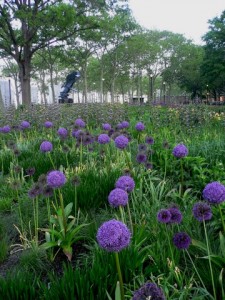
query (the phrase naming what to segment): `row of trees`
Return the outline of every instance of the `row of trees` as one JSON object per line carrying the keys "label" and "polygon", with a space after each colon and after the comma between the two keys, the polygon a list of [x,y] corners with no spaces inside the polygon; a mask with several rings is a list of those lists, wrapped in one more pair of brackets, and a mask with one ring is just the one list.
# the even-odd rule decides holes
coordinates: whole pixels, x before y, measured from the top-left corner
{"label": "row of trees", "polygon": [[216,98],[225,93],[225,57],[224,53],[225,35],[225,10],[220,16],[209,21],[209,32],[204,35],[205,46],[196,45],[182,35],[166,31],[148,30],[141,28],[133,18],[126,1],[104,1],[94,0],[76,1],[44,1],[38,0],[30,1],[5,1],[0,7],[0,54],[5,60],[6,66],[3,70],[3,75],[14,77],[17,87],[17,94],[19,98],[19,85],[22,92],[23,103],[30,104],[30,82],[31,78],[37,82],[44,98],[47,102],[47,82],[51,86],[53,98],[55,98],[54,85],[62,81],[69,72],[75,70],[80,70],[82,77],[78,87],[83,90],[83,101],[87,103],[89,91],[98,90],[102,101],[104,92],[110,92],[112,103],[115,99],[117,94],[126,94],[133,95],[134,89],[138,97],[147,93],[150,101],[153,97],[153,88],[160,88],[166,84],[168,94],[175,88],[193,95],[202,97],[210,92]]}

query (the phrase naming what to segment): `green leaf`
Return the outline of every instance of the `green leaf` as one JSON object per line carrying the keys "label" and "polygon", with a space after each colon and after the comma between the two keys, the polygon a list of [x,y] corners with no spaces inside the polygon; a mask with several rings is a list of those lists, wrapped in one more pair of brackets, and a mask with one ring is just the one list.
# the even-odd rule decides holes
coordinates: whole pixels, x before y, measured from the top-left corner
{"label": "green leaf", "polygon": [[120,285],[120,284],[121,283],[117,282],[115,293],[115,300],[121,300]]}
{"label": "green leaf", "polygon": [[67,216],[67,218],[70,214],[72,210],[73,204],[74,203],[70,203],[64,208],[65,214]]}

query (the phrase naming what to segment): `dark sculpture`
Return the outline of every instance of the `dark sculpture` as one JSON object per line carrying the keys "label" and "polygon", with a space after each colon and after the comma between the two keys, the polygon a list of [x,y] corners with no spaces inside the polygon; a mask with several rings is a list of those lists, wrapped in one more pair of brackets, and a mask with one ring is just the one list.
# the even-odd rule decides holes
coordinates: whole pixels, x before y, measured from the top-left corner
{"label": "dark sculpture", "polygon": [[73,99],[72,98],[68,98],[68,95],[71,90],[73,85],[80,77],[80,73],[77,71],[75,71],[71,73],[66,77],[66,82],[62,85],[62,89],[59,96],[59,103],[73,103]]}

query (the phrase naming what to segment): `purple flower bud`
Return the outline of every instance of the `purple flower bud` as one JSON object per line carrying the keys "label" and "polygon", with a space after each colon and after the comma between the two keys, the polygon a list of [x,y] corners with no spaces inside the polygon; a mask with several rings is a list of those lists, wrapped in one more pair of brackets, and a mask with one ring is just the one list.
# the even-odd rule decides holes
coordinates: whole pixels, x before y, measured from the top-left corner
{"label": "purple flower bud", "polygon": [[188,249],[188,248],[191,243],[191,239],[188,234],[187,234],[184,232],[178,232],[180,233],[176,233],[173,237],[173,244],[177,247],[175,248],[182,249]]}
{"label": "purple flower bud", "polygon": [[151,282],[146,282],[141,288],[134,292],[134,296],[133,294],[132,300],[145,300],[149,299],[156,300],[166,300],[165,296],[161,288],[159,288],[156,284]]}
{"label": "purple flower bud", "polygon": [[60,171],[54,170],[56,171],[52,171],[48,173],[47,178],[47,185],[52,188],[59,188],[65,184],[66,182],[66,178],[64,174]]}
{"label": "purple flower bud", "polygon": [[220,204],[220,203],[225,201],[225,186],[222,184],[218,182],[214,182],[207,184],[204,189],[202,195],[203,193],[203,198],[209,202],[211,204]]}
{"label": "purple flower bud", "polygon": [[141,122],[138,122],[135,127],[137,129],[135,130],[142,131],[145,129],[145,125]]}
{"label": "purple flower bud", "polygon": [[127,192],[122,189],[118,188],[114,188],[110,193],[108,197],[108,200],[111,206],[113,207],[126,206],[128,202],[128,196]]}
{"label": "purple flower bud", "polygon": [[120,149],[121,149],[121,150],[126,148],[129,142],[128,138],[123,135],[120,135],[116,137],[114,141],[115,142],[115,146]]}
{"label": "purple flower bud", "polygon": [[120,252],[120,251],[128,246],[130,242],[131,237],[131,233],[127,226],[123,223],[114,219],[111,220],[103,223],[98,230],[97,235],[97,239],[99,246],[109,252]]}
{"label": "purple flower bud", "polygon": [[154,144],[154,140],[153,137],[146,137],[145,140],[146,143],[150,145]]}
{"label": "purple flower bud", "polygon": [[101,144],[106,144],[110,142],[110,137],[106,134],[100,134],[98,137],[98,143]]}
{"label": "purple flower bud", "polygon": [[75,120],[75,125],[79,127],[84,128],[86,125],[84,121],[81,119],[79,118]]}
{"label": "purple flower bud", "polygon": [[104,130],[108,131],[111,130],[111,125],[107,123],[106,123],[102,124],[103,131]]}
{"label": "purple flower bud", "polygon": [[53,147],[52,143],[48,141],[43,141],[40,146],[40,150],[43,152],[48,152],[52,151]]}
{"label": "purple flower bud", "polygon": [[158,221],[161,223],[165,223],[165,224],[170,222],[171,220],[171,214],[169,210],[167,209],[162,209],[158,212],[157,217]]}
{"label": "purple flower bud", "polygon": [[46,128],[50,128],[53,127],[53,123],[49,121],[46,121],[44,124],[45,129]]}
{"label": "purple flower bud", "polygon": [[59,136],[64,138],[67,137],[68,133],[67,129],[60,127],[62,128],[59,128],[57,132]]}
{"label": "purple flower bud", "polygon": [[135,183],[132,177],[128,176],[122,176],[120,177],[119,177],[115,184],[116,189],[117,188],[122,189],[127,192],[129,193],[134,190],[135,186]]}
{"label": "purple flower bud", "polygon": [[186,146],[182,144],[177,144],[179,145],[175,146],[172,152],[173,155],[177,158],[182,158],[188,155],[188,150]]}
{"label": "purple flower bud", "polygon": [[139,163],[145,163],[147,161],[147,157],[145,153],[138,153],[136,157],[136,161]]}
{"label": "purple flower bud", "polygon": [[20,125],[20,126],[22,129],[26,129],[30,127],[30,123],[27,121],[22,121]]}
{"label": "purple flower bud", "polygon": [[196,219],[201,222],[204,221],[210,220],[212,217],[212,213],[210,205],[204,202],[197,202],[193,207],[192,211],[195,218]]}
{"label": "purple flower bud", "polygon": [[171,218],[169,223],[177,223],[177,224],[181,223],[183,217],[182,214],[178,208],[173,207],[168,209],[171,214]]}

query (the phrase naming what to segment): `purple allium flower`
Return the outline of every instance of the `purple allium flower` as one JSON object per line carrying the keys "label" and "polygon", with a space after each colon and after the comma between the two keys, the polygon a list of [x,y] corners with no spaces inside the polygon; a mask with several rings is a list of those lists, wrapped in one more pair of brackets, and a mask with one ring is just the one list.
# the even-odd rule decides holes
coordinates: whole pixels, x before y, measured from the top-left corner
{"label": "purple allium flower", "polygon": [[54,192],[53,188],[47,185],[43,187],[42,193],[44,197],[49,197],[53,196]]}
{"label": "purple allium flower", "polygon": [[31,168],[27,168],[25,171],[26,175],[29,176],[33,176],[35,172],[35,168],[33,167],[29,167]]}
{"label": "purple allium flower", "polygon": [[42,187],[40,183],[35,183],[32,187],[28,192],[28,196],[31,198],[35,198],[36,197],[42,193]]}
{"label": "purple allium flower", "polygon": [[9,133],[11,129],[12,128],[8,125],[6,125],[2,127],[1,126],[0,131],[2,133]]}
{"label": "purple allium flower", "polygon": [[117,188],[122,189],[127,192],[130,193],[135,187],[135,183],[132,177],[128,176],[123,176],[119,177],[115,184],[116,189]]}
{"label": "purple allium flower", "polygon": [[52,151],[53,147],[52,143],[48,141],[43,141],[40,146],[40,150],[43,152],[48,152]]}
{"label": "purple allium flower", "polygon": [[113,207],[126,206],[128,202],[128,196],[127,192],[122,189],[118,188],[114,188],[110,193],[108,197],[108,200],[111,206]]}
{"label": "purple allium flower", "polygon": [[171,219],[171,214],[169,210],[167,209],[162,209],[158,212],[157,217],[158,221],[161,223],[169,223]]}
{"label": "purple allium flower", "polygon": [[59,136],[64,138],[67,137],[68,133],[67,129],[62,127],[60,128],[59,128],[57,132]]}
{"label": "purple allium flower", "polygon": [[142,131],[145,129],[145,125],[141,122],[138,122],[135,127],[137,129],[135,130]]}
{"label": "purple allium flower", "polygon": [[104,130],[108,131],[111,130],[111,125],[107,123],[106,123],[102,124],[103,131]]}
{"label": "purple allium flower", "polygon": [[145,163],[147,161],[147,157],[145,153],[138,153],[136,157],[136,161],[139,163]]}
{"label": "purple allium flower", "polygon": [[130,242],[131,237],[131,233],[127,226],[123,223],[117,220],[113,219],[111,220],[103,223],[98,230],[97,235],[97,239],[99,246],[109,252],[120,252],[120,251],[128,246]]}
{"label": "purple allium flower", "polygon": [[139,144],[138,146],[138,150],[141,151],[145,152],[147,149],[147,148],[146,144]]}
{"label": "purple allium flower", "polygon": [[173,155],[177,158],[182,158],[188,155],[188,151],[187,147],[183,144],[179,144],[175,146],[172,152]]}
{"label": "purple allium flower", "polygon": [[171,218],[169,223],[177,223],[177,224],[181,223],[183,217],[181,212],[178,208],[174,207],[170,208],[168,208],[168,209],[171,214]]}
{"label": "purple allium flower", "polygon": [[127,121],[123,121],[120,123],[122,128],[124,128],[124,129],[129,127],[129,122]]}
{"label": "purple allium flower", "polygon": [[47,176],[47,185],[53,188],[59,188],[65,184],[66,182],[66,178],[64,174],[60,171],[56,170],[49,172]]}
{"label": "purple allium flower", "polygon": [[192,211],[195,218],[196,219],[201,222],[204,221],[210,220],[212,217],[212,213],[210,205],[204,202],[197,202],[193,207]]}
{"label": "purple allium flower", "polygon": [[22,121],[20,125],[21,128],[24,129],[29,128],[30,127],[30,123],[27,121]]}
{"label": "purple allium flower", "polygon": [[85,123],[82,119],[79,118],[75,120],[75,125],[79,127],[84,128],[86,124]]}
{"label": "purple allium flower", "polygon": [[173,237],[173,244],[179,249],[187,249],[191,243],[191,239],[189,235],[184,232],[180,232],[176,233]]}
{"label": "purple allium flower", "polygon": [[73,130],[72,135],[74,137],[78,139],[81,139],[85,134],[85,132],[83,130],[79,129],[77,130]]}
{"label": "purple allium flower", "polygon": [[117,131],[118,130],[123,129],[121,122],[120,124],[119,122],[116,126]]}
{"label": "purple allium flower", "polygon": [[123,135],[120,135],[116,137],[114,141],[115,142],[115,146],[120,149],[122,149],[126,148],[129,142],[128,138],[127,137]]}
{"label": "purple allium flower", "polygon": [[202,194],[204,199],[208,201],[211,204],[220,204],[220,203],[225,201],[225,186],[222,184],[218,182],[212,182],[208,184],[207,184],[204,189]]}
{"label": "purple allium flower", "polygon": [[148,137],[148,135],[145,139],[145,142],[150,145],[154,144],[154,140],[153,137]]}
{"label": "purple allium flower", "polygon": [[101,144],[106,144],[110,142],[110,137],[106,134],[100,134],[98,137],[98,143]]}
{"label": "purple allium flower", "polygon": [[166,299],[164,294],[161,288],[158,287],[155,283],[147,282],[141,288],[134,292],[134,296],[133,294],[132,300],[144,300],[148,299],[157,300],[164,300]]}
{"label": "purple allium flower", "polygon": [[148,170],[152,170],[153,168],[153,167],[152,163],[148,162],[145,163],[145,168]]}
{"label": "purple allium flower", "polygon": [[50,128],[53,127],[53,123],[49,121],[46,121],[44,124],[45,129],[46,128]]}

